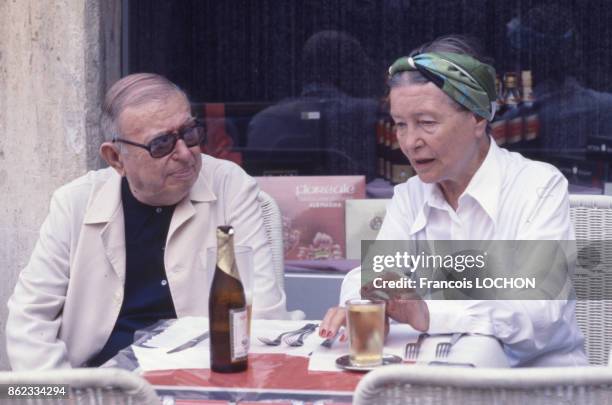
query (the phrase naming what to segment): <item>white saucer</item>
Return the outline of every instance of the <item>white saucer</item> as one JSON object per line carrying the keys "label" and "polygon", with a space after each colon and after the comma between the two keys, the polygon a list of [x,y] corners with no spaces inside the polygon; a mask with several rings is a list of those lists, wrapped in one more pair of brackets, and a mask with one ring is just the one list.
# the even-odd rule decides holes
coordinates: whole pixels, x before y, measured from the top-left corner
{"label": "white saucer", "polygon": [[378,365],[368,366],[360,366],[351,364],[350,359],[350,355],[346,354],[336,359],[336,366],[342,369],[353,371],[359,371],[363,372],[366,371],[370,371],[378,367],[391,364],[396,364],[402,362],[402,358],[398,356],[390,354],[383,354],[383,360],[382,364]]}

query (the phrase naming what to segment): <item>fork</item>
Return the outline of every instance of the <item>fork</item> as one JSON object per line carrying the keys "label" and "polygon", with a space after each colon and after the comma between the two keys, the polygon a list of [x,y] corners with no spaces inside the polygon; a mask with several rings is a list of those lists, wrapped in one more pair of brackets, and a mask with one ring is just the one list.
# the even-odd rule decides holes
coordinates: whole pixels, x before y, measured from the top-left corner
{"label": "fork", "polygon": [[340,328],[335,335],[331,337],[324,340],[324,341],[319,345],[328,349],[331,349],[333,345],[340,337],[346,333],[346,331],[344,327],[340,327]]}
{"label": "fork", "polygon": [[265,337],[258,337],[258,340],[267,345],[272,346],[278,346],[281,344],[283,337],[293,335],[297,335],[311,328],[315,328],[319,325],[315,324],[309,323],[297,330],[295,330],[284,332],[279,335],[273,340]]}
{"label": "fork", "polygon": [[314,332],[317,326],[318,325],[311,324],[314,325],[314,326],[304,330],[302,332],[298,334],[285,336],[284,341],[284,342],[290,346],[294,347],[298,347],[303,346],[305,338]]}
{"label": "fork", "polygon": [[436,347],[436,358],[440,357],[441,358],[445,358],[449,355],[452,348],[457,342],[465,333],[454,333],[450,341],[448,342],[443,342],[439,343]]}
{"label": "fork", "polygon": [[422,333],[418,336],[417,341],[406,344],[405,351],[405,356],[404,354],[405,359],[416,360],[418,357],[423,340],[430,335],[426,333]]}
{"label": "fork", "polygon": [[336,340],[340,337],[341,333],[340,330],[335,336],[325,339],[320,345],[323,347],[330,349],[332,348],[332,346]]}

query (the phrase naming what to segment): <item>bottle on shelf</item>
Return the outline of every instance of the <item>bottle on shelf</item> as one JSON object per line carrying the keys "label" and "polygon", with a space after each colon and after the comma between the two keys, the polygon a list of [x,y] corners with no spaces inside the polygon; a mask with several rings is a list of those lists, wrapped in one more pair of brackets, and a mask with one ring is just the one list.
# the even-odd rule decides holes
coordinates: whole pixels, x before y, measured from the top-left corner
{"label": "bottle on shelf", "polygon": [[403,183],[415,173],[409,161],[402,151],[400,147],[395,128],[395,126],[391,126],[391,140],[390,163],[391,167],[390,182],[395,185],[398,184]]}
{"label": "bottle on shelf", "polygon": [[527,70],[522,72],[521,79],[523,91],[523,108],[524,112],[523,117],[523,139],[527,142],[537,139],[539,135],[539,125],[540,127],[539,119],[535,104],[532,87],[532,76],[531,71]]}
{"label": "bottle on shelf", "polygon": [[385,172],[384,179],[391,182],[391,161],[392,133],[393,124],[390,120],[385,123],[384,135],[385,141],[385,157],[384,161],[385,165]]}
{"label": "bottle on shelf", "polygon": [[503,90],[501,81],[499,75],[496,75],[496,91],[497,95],[496,106],[496,113],[494,118],[491,124],[491,130],[492,136],[496,143],[501,146],[505,144],[506,140],[506,122],[503,116],[506,110],[503,98]]}
{"label": "bottle on shelf", "polygon": [[209,297],[210,362],[212,371],[227,373],[245,371],[248,366],[249,337],[248,322],[249,317],[245,294],[236,263],[234,251],[234,229],[230,226],[218,226],[217,231],[217,260]]}
{"label": "bottle on shelf", "polygon": [[508,144],[515,144],[521,141],[522,138],[523,126],[522,118],[519,109],[519,105],[521,102],[521,96],[518,89],[517,77],[514,72],[507,72],[504,78],[504,103],[506,107],[506,111],[504,113],[504,117],[506,121],[506,140]]}

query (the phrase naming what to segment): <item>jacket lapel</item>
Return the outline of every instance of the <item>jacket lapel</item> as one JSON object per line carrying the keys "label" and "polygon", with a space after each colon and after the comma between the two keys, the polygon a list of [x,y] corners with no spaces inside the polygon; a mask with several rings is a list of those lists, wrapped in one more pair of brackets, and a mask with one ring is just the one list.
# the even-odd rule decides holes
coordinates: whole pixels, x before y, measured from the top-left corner
{"label": "jacket lapel", "polygon": [[124,214],[121,202],[121,178],[114,170],[111,176],[96,192],[88,208],[84,221],[85,225],[103,224],[100,234],[101,241],[103,245],[106,256],[118,278],[123,282],[125,278],[125,263],[126,259],[125,246]]}
{"label": "jacket lapel", "polygon": [[167,237],[167,241],[170,241],[175,232],[184,224],[196,214],[196,209],[193,203],[216,201],[216,196],[212,191],[208,181],[201,171],[200,174],[191,189],[187,198],[185,198],[179,202],[174,211]]}
{"label": "jacket lapel", "polygon": [[125,278],[126,253],[123,210],[119,209],[116,214],[105,226],[100,233],[101,238],[105,251],[107,257],[119,279],[123,282]]}

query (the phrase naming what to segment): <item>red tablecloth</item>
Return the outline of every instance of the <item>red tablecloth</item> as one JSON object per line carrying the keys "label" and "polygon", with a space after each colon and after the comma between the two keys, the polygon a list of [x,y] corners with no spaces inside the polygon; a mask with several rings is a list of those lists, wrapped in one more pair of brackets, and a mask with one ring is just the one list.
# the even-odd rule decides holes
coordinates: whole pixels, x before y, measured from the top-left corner
{"label": "red tablecloth", "polygon": [[[170,393],[177,398],[177,403],[182,405],[207,403],[208,404],[225,404],[229,400],[237,400],[241,404],[255,403],[262,404],[274,397],[274,403],[278,405],[280,399],[297,399],[309,401],[325,399],[335,404],[350,403],[350,397],[363,374],[350,372],[316,372],[308,371],[308,358],[279,354],[249,354],[249,370],[240,373],[226,374],[213,372],[209,369],[188,369],[146,372],[143,376],[162,394]],[[227,399],[216,400],[215,395],[227,396]]]}

